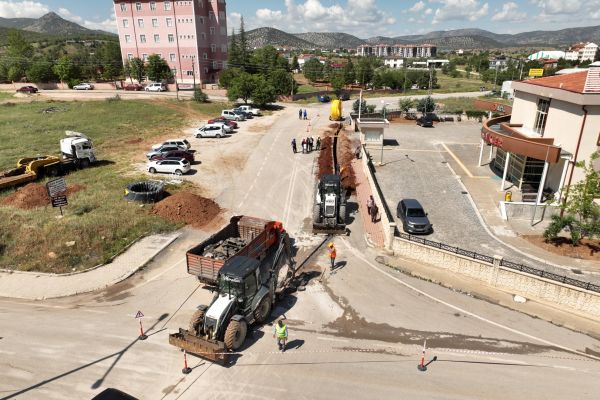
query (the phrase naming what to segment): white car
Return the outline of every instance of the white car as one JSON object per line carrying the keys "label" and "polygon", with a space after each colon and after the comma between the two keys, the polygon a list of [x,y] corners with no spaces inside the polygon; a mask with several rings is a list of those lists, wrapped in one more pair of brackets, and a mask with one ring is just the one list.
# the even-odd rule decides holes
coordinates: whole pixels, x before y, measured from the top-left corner
{"label": "white car", "polygon": [[215,122],[211,123],[204,126],[210,126],[212,125],[217,126],[221,126],[224,130],[228,134],[233,132],[234,131],[233,127],[230,126],[224,122]]}
{"label": "white car", "polygon": [[237,108],[247,113],[251,114],[255,116],[259,116],[261,114],[259,109],[257,108],[253,108],[249,105],[242,105]]}
{"label": "white car", "polygon": [[147,162],[147,166],[148,172],[153,173],[161,172],[162,173],[169,173],[173,174],[180,175],[184,174],[190,171],[191,167],[190,162],[182,158],[183,159],[168,159],[152,161]]}
{"label": "white car", "polygon": [[163,92],[167,90],[166,86],[162,83],[150,83],[150,84],[146,86],[144,90],[148,92]]}
{"label": "white car", "polygon": [[195,137],[198,138],[214,137],[219,138],[224,137],[228,134],[225,130],[223,125],[215,124],[208,124],[204,126],[197,129],[195,133]]}
{"label": "white car", "polygon": [[92,84],[88,83],[81,83],[72,87],[75,90],[93,90],[94,88],[94,86]]}
{"label": "white car", "polygon": [[156,144],[152,146],[152,150],[157,150],[164,146],[176,146],[183,150],[188,150],[192,147],[191,146],[190,142],[186,139],[170,139],[158,144]]}
{"label": "white car", "polygon": [[222,110],[222,112],[221,116],[226,119],[231,120],[238,121],[242,121],[246,120],[245,116],[240,114],[235,113],[233,110]]}

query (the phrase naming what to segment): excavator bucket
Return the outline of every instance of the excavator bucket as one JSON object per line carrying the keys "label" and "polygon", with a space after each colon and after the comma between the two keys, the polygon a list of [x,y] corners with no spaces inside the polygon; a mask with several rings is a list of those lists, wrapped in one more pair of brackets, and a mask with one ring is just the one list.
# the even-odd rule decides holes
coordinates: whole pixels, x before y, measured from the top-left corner
{"label": "excavator bucket", "polygon": [[180,328],[178,333],[170,334],[169,337],[169,343],[189,353],[221,365],[227,365],[229,358],[229,354],[223,342],[209,340],[192,335],[186,330]]}

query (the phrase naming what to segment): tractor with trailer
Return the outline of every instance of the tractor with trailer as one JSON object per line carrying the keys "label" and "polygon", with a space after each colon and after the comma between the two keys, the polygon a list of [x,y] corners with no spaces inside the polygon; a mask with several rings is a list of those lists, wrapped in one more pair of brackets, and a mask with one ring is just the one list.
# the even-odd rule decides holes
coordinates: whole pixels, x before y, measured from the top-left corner
{"label": "tractor with trailer", "polygon": [[84,134],[70,131],[66,131],[66,137],[60,140],[60,144],[61,156],[41,156],[18,159],[16,168],[0,173],[0,190],[36,180],[42,176],[57,176],[65,174],[69,171],[78,168],[85,168],[96,161],[95,153],[92,141]]}
{"label": "tractor with trailer", "polygon": [[[188,329],[179,329],[179,332],[169,335],[169,343],[186,351],[212,361],[223,364],[227,362],[229,352],[240,348],[244,342],[249,326],[256,323],[263,323],[269,318],[272,307],[278,297],[288,286],[295,275],[296,266],[289,237],[280,222],[268,221],[245,216],[235,218],[222,230],[188,252],[188,271],[198,276],[200,280],[215,287],[216,294],[210,304],[198,306],[190,321]],[[205,261],[204,270],[200,269],[201,264],[194,264],[195,261]],[[190,260],[190,252],[203,259]],[[208,259],[215,261],[212,265],[208,265]]]}
{"label": "tractor with trailer", "polygon": [[345,191],[342,186],[340,175],[324,175],[318,184],[313,209],[313,230],[330,233],[345,232],[346,226],[346,209],[347,205],[346,200]]}

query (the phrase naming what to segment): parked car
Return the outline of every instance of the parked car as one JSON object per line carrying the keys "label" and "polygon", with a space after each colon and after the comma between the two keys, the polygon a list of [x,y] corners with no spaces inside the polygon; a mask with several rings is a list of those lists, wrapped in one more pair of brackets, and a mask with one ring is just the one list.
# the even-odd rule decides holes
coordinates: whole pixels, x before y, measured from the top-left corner
{"label": "parked car", "polygon": [[246,119],[252,119],[253,117],[252,113],[247,112],[238,107],[239,108],[236,108],[232,109],[233,112],[239,115],[243,115]]}
{"label": "parked car", "polygon": [[350,100],[350,94],[345,92],[344,92],[340,94],[339,98],[341,101],[345,101]]}
{"label": "parked car", "polygon": [[402,199],[397,206],[397,217],[401,220],[404,232],[413,233],[420,233],[427,234],[432,232],[433,227],[428,218],[428,214],[424,210],[420,203],[414,199]]}
{"label": "parked car", "polygon": [[195,137],[198,138],[214,137],[219,138],[224,137],[228,134],[225,130],[223,125],[215,124],[208,124],[204,126],[197,129],[195,133]]}
{"label": "parked car", "polygon": [[177,146],[171,145],[167,145],[156,149],[154,149],[147,153],[146,156],[149,160],[150,159],[154,156],[171,151],[175,151],[182,150],[182,148]]}
{"label": "parked car", "polygon": [[317,98],[319,102],[324,103],[330,102],[331,98],[327,95],[318,95]]}
{"label": "parked car", "polygon": [[170,139],[158,144],[152,145],[152,149],[155,150],[160,148],[163,146],[176,146],[182,149],[183,150],[188,150],[192,147],[191,146],[190,142],[186,139]]}
{"label": "parked car", "polygon": [[148,92],[162,92],[167,91],[167,90],[166,86],[162,83],[150,83],[150,84],[146,86],[144,90]]}
{"label": "parked car", "polygon": [[423,116],[418,118],[417,117],[416,124],[421,126],[424,127],[433,127],[433,119],[426,116]]}
{"label": "parked car", "polygon": [[215,122],[212,124],[210,125],[219,125],[223,127],[224,131],[228,134],[233,133],[233,127],[232,127],[225,122],[221,121],[217,121],[219,122]]}
{"label": "parked car", "polygon": [[144,90],[144,86],[140,84],[136,83],[130,83],[132,84],[128,84],[123,87],[123,90],[128,91],[140,91]]}
{"label": "parked car", "polygon": [[174,150],[170,151],[167,151],[157,155],[151,157],[150,160],[154,161],[155,160],[174,159],[172,158],[179,159],[185,159],[191,163],[195,161],[194,153],[188,151],[182,150]]}
{"label": "parked car", "polygon": [[38,88],[37,88],[33,86],[23,86],[16,90],[17,93],[26,93],[33,94],[38,92]]}
{"label": "parked car", "polygon": [[227,118],[222,117],[218,117],[207,121],[208,125],[209,124],[220,122],[226,123],[229,126],[234,129],[236,129],[238,128],[238,124],[236,121],[225,119]]}
{"label": "parked car", "polygon": [[229,120],[239,121],[243,121],[246,119],[245,116],[234,112],[233,110],[222,110],[222,112],[221,116]]}
{"label": "parked car", "polygon": [[92,84],[88,83],[81,83],[77,85],[72,86],[74,90],[93,90],[94,88],[94,86]]}
{"label": "parked car", "polygon": [[260,109],[251,107],[250,105],[241,105],[237,108],[241,109],[241,110],[251,114],[254,116],[261,116]]}
{"label": "parked car", "polygon": [[190,162],[184,159],[165,159],[163,160],[149,161],[147,165],[148,172],[153,173],[161,172],[162,173],[170,173],[178,175],[184,174],[190,171],[191,167]]}

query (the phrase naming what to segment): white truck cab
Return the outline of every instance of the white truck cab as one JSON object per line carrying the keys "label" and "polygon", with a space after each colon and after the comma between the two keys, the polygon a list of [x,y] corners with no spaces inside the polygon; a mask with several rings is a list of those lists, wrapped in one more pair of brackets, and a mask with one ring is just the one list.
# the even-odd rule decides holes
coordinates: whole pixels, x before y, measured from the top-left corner
{"label": "white truck cab", "polygon": [[60,148],[63,159],[79,160],[84,164],[94,163],[96,160],[95,150],[91,139],[84,134],[78,132],[66,131],[66,138],[60,140]]}

